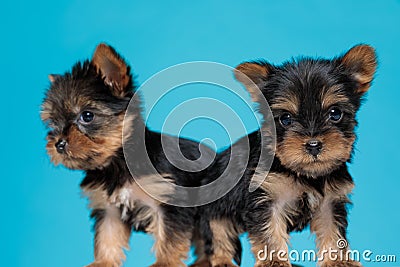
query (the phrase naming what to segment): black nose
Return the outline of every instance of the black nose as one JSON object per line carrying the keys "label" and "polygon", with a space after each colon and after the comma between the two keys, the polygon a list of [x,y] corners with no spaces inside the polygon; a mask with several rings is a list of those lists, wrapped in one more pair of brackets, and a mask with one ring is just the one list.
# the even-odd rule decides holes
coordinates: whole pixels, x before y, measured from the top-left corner
{"label": "black nose", "polygon": [[60,139],[55,145],[57,152],[61,154],[65,152],[65,148],[67,143],[67,141],[63,139]]}
{"label": "black nose", "polygon": [[307,141],[306,145],[305,145],[308,152],[310,154],[314,156],[318,156],[316,155],[320,154],[322,147],[322,143],[319,141],[314,139]]}

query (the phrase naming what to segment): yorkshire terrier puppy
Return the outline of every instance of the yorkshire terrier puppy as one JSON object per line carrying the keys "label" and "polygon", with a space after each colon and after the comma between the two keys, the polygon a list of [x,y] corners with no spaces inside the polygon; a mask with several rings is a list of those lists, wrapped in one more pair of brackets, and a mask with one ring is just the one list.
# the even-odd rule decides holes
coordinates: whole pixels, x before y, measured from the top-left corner
{"label": "yorkshire terrier puppy", "polygon": [[[182,260],[186,258],[191,244],[191,238],[197,246],[197,251],[204,266],[211,266],[206,257],[201,256],[204,252],[204,242],[196,239],[198,235],[193,235],[196,223],[196,208],[182,208],[168,205],[149,196],[136,182],[128,169],[123,151],[123,141],[129,140],[129,150],[134,152],[143,148],[139,145],[144,139],[147,152],[155,170],[150,171],[138,160],[134,175],[142,180],[146,185],[167,198],[172,197],[175,193],[170,183],[183,186],[200,186],[202,177],[207,177],[212,164],[203,170],[196,172],[181,170],[171,164],[164,153],[161,141],[161,134],[147,129],[141,115],[141,102],[132,79],[129,66],[113,48],[100,43],[90,61],[79,62],[73,66],[72,71],[61,75],[49,75],[51,83],[42,105],[41,118],[49,127],[46,148],[54,164],[62,164],[68,168],[84,170],[86,175],[81,184],[82,189],[89,199],[95,224],[95,260],[89,267],[120,267],[125,258],[124,249],[128,248],[128,241],[132,230],[145,231],[153,234],[155,238],[155,251],[157,260],[153,267],[170,267],[185,266]],[[202,153],[202,160],[207,162],[215,156],[212,150],[193,141],[178,138],[179,148],[186,158],[204,166],[204,162],[198,162]],[[128,104],[132,99],[134,106],[133,113],[126,113]],[[169,136],[163,136],[167,141],[173,143],[177,138]],[[160,174],[165,178],[165,183],[153,178]]]}
{"label": "yorkshire terrier puppy", "polygon": [[[247,62],[237,66],[235,74],[237,79],[242,82],[256,101],[261,101],[259,89],[271,107],[276,126],[277,142],[274,161],[271,170],[256,174],[266,177],[260,188],[246,197],[245,222],[256,260],[256,267],[275,267],[292,266],[288,260],[288,247],[289,231],[300,231],[309,225],[312,232],[316,234],[319,264],[323,267],[356,267],[362,264],[348,258],[346,245],[347,207],[350,201],[348,197],[354,185],[347,166],[352,157],[356,136],[355,129],[357,125],[356,116],[364,95],[369,89],[375,73],[377,61],[374,49],[367,45],[357,45],[341,56],[331,59],[322,59],[302,58],[290,61],[277,66],[264,61]],[[328,256],[331,250],[337,250],[337,259]],[[260,259],[260,254],[267,255],[266,259]]]}

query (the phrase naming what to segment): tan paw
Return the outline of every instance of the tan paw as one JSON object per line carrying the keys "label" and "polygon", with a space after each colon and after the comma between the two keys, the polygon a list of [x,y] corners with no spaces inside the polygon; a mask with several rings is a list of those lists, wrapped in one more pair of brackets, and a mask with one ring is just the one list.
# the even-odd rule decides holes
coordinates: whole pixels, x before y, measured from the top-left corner
{"label": "tan paw", "polygon": [[362,267],[361,263],[356,261],[350,260],[352,261],[335,261],[325,262],[321,264],[321,267]]}
{"label": "tan paw", "polygon": [[211,260],[211,266],[214,267],[237,267],[237,265],[233,264],[232,260],[231,259],[221,258],[215,258]]}
{"label": "tan paw", "polygon": [[203,260],[196,262],[189,266],[192,267],[212,267],[212,266],[209,260]]}
{"label": "tan paw", "polygon": [[226,263],[220,263],[216,265],[211,266],[213,267],[237,267],[239,266],[232,264],[234,263],[228,262]]}
{"label": "tan paw", "polygon": [[289,263],[291,262],[285,261],[274,260],[272,261],[257,262],[255,266],[253,267],[291,267],[293,266]]}
{"label": "tan paw", "polygon": [[187,266],[182,263],[180,264],[167,263],[159,262],[157,262],[150,266],[151,267],[182,267]]}
{"label": "tan paw", "polygon": [[210,260],[211,264],[212,267],[237,267],[237,265],[233,264],[232,259],[233,258],[227,257],[214,255]]}
{"label": "tan paw", "polygon": [[117,263],[113,263],[108,261],[96,261],[84,267],[116,267],[121,266]]}

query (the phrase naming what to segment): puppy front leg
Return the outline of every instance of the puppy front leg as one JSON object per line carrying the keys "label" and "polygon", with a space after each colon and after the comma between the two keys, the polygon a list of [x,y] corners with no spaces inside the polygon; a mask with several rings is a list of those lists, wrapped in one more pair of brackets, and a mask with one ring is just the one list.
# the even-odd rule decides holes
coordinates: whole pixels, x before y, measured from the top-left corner
{"label": "puppy front leg", "polygon": [[191,232],[183,229],[175,229],[167,227],[164,225],[159,225],[157,232],[155,235],[155,243],[154,248],[156,255],[156,262],[150,267],[182,267],[186,266],[182,261],[187,258],[187,255],[190,249]]}
{"label": "puppy front leg", "polygon": [[256,259],[255,267],[290,267],[291,265],[288,259],[288,248],[287,244],[289,237],[287,229],[285,203],[278,200],[271,200],[268,196],[263,194],[257,197],[257,201],[253,201],[254,206],[252,206],[248,213],[248,226],[249,236],[252,247],[252,251]]}
{"label": "puppy front leg", "polygon": [[153,267],[181,267],[186,266],[182,260],[187,259],[187,255],[190,250],[193,228],[193,217],[186,213],[185,213],[183,208],[168,206],[164,206],[157,214],[154,232],[155,242],[154,248],[156,256],[156,263],[150,266]]}
{"label": "puppy front leg", "polygon": [[346,237],[347,219],[347,214],[346,205],[349,201],[345,195],[341,198],[335,198],[327,196],[323,200],[317,212],[315,213],[311,222],[311,231],[316,232],[317,243],[319,251],[318,256],[320,267],[361,267],[360,263],[351,259],[349,259],[347,241]]}
{"label": "puppy front leg", "polygon": [[212,243],[213,252],[210,256],[210,262],[213,267],[233,267],[237,266],[232,263],[232,259],[234,259],[238,250],[235,243],[238,238],[239,232],[237,228],[229,219],[222,219],[216,220],[217,219],[209,221],[211,230],[213,238]]}
{"label": "puppy front leg", "polygon": [[192,245],[195,249],[194,253],[196,256],[196,261],[189,267],[212,267],[207,254],[205,251],[209,249],[205,246],[210,247],[209,241],[206,241],[204,237],[204,229],[199,229],[198,225],[194,230],[192,238]]}
{"label": "puppy front leg", "polygon": [[92,215],[95,219],[95,261],[86,267],[119,267],[125,259],[124,249],[128,249],[128,244],[131,231],[130,226],[121,220],[120,211],[117,207],[109,206],[104,209],[93,211]]}

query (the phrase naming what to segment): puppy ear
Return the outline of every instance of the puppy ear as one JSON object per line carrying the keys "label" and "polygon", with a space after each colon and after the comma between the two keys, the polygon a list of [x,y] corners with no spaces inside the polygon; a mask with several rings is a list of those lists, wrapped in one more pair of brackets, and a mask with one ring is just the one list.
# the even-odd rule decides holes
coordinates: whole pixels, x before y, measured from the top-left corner
{"label": "puppy ear", "polygon": [[377,59],[375,51],[371,46],[367,45],[356,45],[347,52],[341,59],[342,63],[346,68],[350,70],[355,79],[359,82],[359,86],[356,92],[363,94],[367,92],[374,77],[377,65]]}
{"label": "puppy ear", "polygon": [[58,74],[50,74],[49,73],[48,78],[51,83],[53,83],[60,77],[62,76]]}
{"label": "puppy ear", "polygon": [[125,96],[127,92],[131,90],[130,85],[129,87],[131,81],[130,68],[117,52],[110,46],[102,43],[97,46],[97,47],[93,55],[91,63],[94,65],[98,73],[101,74],[104,81],[111,89],[112,93],[116,96],[121,97]]}
{"label": "puppy ear", "polygon": [[234,71],[235,78],[244,85],[249,92],[252,98],[256,102],[260,100],[260,96],[262,95],[260,91],[264,85],[266,79],[272,70],[273,66],[268,63],[264,62],[246,62],[237,66]]}

